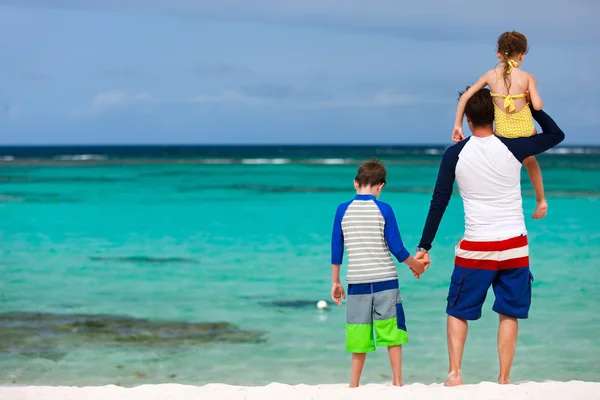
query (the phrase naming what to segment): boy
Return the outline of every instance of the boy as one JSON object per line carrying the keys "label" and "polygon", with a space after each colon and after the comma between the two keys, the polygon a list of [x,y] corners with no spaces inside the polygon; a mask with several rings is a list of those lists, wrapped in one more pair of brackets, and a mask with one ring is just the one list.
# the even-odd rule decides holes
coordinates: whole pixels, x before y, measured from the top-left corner
{"label": "boy", "polygon": [[358,387],[367,352],[374,352],[373,323],[375,328],[377,346],[387,346],[393,374],[393,385],[402,387],[402,345],[408,342],[404,313],[400,297],[397,272],[390,252],[401,262],[407,263],[417,279],[427,268],[429,263],[414,259],[404,247],[392,208],[387,204],[377,200],[386,182],[386,168],[378,159],[373,158],[360,166],[354,183],[357,194],[353,200],[342,204],[337,208],[332,235],[332,298],[335,303],[342,307],[342,297],[347,298],[340,282],[340,266],[343,258],[344,244],[349,255],[347,279],[348,287],[346,337],[346,351],[352,352],[352,360],[350,388]]}

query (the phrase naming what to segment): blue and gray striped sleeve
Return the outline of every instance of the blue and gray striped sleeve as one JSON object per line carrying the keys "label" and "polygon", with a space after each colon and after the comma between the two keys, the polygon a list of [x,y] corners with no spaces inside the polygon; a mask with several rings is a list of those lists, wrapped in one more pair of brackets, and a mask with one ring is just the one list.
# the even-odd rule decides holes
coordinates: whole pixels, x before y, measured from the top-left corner
{"label": "blue and gray striped sleeve", "polygon": [[346,210],[347,210],[349,203],[345,203],[338,206],[334,220],[333,228],[332,232],[331,249],[331,265],[338,265],[342,264],[343,259],[344,247],[344,238],[342,228],[342,220]]}
{"label": "blue and gray striped sleeve", "polygon": [[399,262],[403,262],[411,256],[409,252],[404,246],[394,213],[392,207],[385,203],[377,201],[377,204],[385,220],[384,235],[386,242],[391,253],[396,257]]}

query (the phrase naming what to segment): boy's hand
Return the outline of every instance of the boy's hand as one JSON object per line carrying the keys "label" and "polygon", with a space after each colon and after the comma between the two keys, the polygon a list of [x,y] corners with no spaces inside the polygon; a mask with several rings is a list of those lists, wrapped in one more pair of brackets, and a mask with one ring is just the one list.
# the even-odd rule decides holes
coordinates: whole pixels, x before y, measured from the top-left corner
{"label": "boy's hand", "polygon": [[456,143],[460,142],[465,139],[464,136],[462,127],[458,126],[455,126],[452,133],[452,140]]}
{"label": "boy's hand", "polygon": [[345,301],[346,295],[343,287],[341,283],[334,283],[332,286],[332,290],[331,295],[332,299],[337,305],[341,307],[342,305],[342,297]]}
{"label": "boy's hand", "polygon": [[429,266],[429,262],[427,260],[427,262],[423,260],[415,259],[415,265],[411,266],[411,270],[416,277],[417,273],[420,278],[420,275],[424,273],[425,271]]}

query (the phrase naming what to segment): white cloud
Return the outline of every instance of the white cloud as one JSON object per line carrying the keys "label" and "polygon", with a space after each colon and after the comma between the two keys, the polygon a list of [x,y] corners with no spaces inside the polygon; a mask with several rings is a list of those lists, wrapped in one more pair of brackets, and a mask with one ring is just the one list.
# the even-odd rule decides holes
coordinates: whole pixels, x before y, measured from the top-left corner
{"label": "white cloud", "polygon": [[120,91],[108,91],[99,93],[93,98],[92,103],[92,109],[101,109],[109,107],[122,106],[128,104],[130,100],[126,92]]}
{"label": "white cloud", "polygon": [[376,108],[399,107],[417,104],[425,104],[445,102],[445,100],[439,99],[429,99],[416,95],[401,93],[391,89],[387,89],[375,93],[371,96],[359,97],[340,97],[322,101],[311,104],[312,108]]}
{"label": "white cloud", "polygon": [[281,98],[252,96],[244,94],[234,90],[225,90],[216,95],[207,95],[203,94],[191,98],[189,102],[201,104],[212,104],[239,105],[272,107],[294,109],[315,109],[338,108],[374,108],[397,107],[418,104],[426,104],[443,102],[446,100],[424,98],[420,96],[402,93],[391,89],[387,89],[376,92],[372,95],[360,96],[347,96],[335,97],[328,99],[318,99],[303,97],[293,96]]}
{"label": "white cloud", "polygon": [[95,116],[103,114],[111,110],[135,105],[141,103],[149,103],[155,101],[151,94],[144,92],[130,94],[121,90],[110,90],[108,91],[100,92],[94,96],[89,107],[87,107],[73,110],[68,114],[73,117]]}
{"label": "white cloud", "polygon": [[232,104],[241,104],[253,106],[261,105],[265,105],[266,102],[258,98],[245,95],[237,91],[231,90],[226,90],[216,95],[198,95],[190,99],[191,102],[196,103],[209,103]]}

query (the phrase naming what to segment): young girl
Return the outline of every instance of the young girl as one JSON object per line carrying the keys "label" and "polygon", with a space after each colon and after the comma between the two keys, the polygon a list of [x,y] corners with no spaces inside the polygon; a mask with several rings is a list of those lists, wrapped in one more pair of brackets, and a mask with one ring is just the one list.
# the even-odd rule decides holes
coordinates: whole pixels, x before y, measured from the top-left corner
{"label": "young girl", "polygon": [[[522,34],[514,31],[504,33],[498,38],[497,53],[500,63],[498,67],[487,72],[461,96],[458,104],[454,129],[452,136],[453,141],[458,142],[464,139],[462,127],[463,117],[466,104],[473,94],[487,85],[491,91],[494,102],[495,120],[495,133],[499,136],[507,138],[515,138],[531,136],[537,134],[529,105],[529,99],[536,111],[543,108],[543,102],[536,87],[536,81],[533,75],[519,68],[528,49],[527,38]],[[536,194],[536,208],[532,219],[543,218],[546,214],[548,206],[545,198],[541,170],[535,158],[529,156],[523,163],[528,173]]]}

